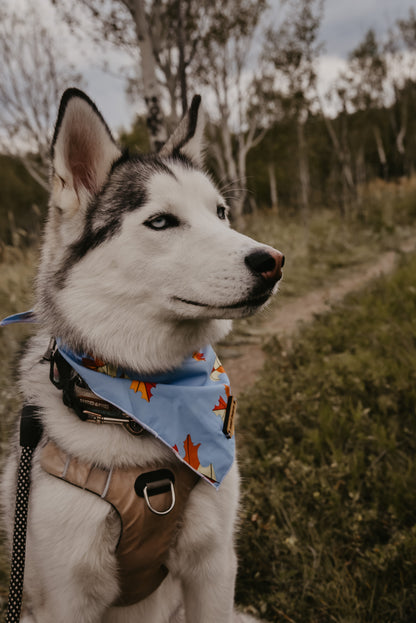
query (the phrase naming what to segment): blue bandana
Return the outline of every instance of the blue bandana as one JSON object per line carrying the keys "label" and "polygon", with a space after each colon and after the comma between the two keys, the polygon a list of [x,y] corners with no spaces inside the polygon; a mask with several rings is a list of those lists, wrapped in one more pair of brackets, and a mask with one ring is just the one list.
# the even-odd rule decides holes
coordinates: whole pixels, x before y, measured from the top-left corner
{"label": "blue bandana", "polygon": [[[177,457],[213,485],[218,487],[234,462],[235,442],[233,434],[229,437],[223,431],[230,394],[229,380],[213,349],[209,345],[184,361],[180,367],[171,372],[148,377],[111,366],[88,356],[75,354],[57,340],[58,347],[61,354],[95,394],[119,408],[174,451]],[[1,326],[15,322],[34,322],[33,314],[27,319],[29,312],[9,317],[2,321]]]}
{"label": "blue bandana", "polygon": [[31,323],[36,322],[36,317],[33,311],[29,310],[21,313],[17,313],[13,315],[7,317],[0,321],[0,327],[10,325],[8,324],[23,323]]}

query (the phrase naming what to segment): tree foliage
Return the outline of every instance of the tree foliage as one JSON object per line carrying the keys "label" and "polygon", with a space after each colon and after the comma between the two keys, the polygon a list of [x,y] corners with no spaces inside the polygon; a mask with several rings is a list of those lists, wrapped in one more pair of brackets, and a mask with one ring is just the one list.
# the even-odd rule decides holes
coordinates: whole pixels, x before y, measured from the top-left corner
{"label": "tree foliage", "polygon": [[[333,84],[329,95],[332,107],[337,109],[337,115],[327,115],[323,101],[316,97],[314,74],[316,63],[312,62],[311,72],[302,71],[301,54],[294,32],[307,32],[306,28],[294,28],[293,19],[304,20],[303,10],[290,14],[277,31],[269,33],[265,48],[272,70],[269,80],[270,99],[277,107],[276,119],[261,150],[254,150],[249,159],[247,172],[255,181],[255,193],[261,203],[270,203],[271,189],[265,170],[265,158],[273,160],[276,187],[283,203],[303,208],[305,203],[293,181],[301,178],[302,152],[299,145],[304,147],[304,187],[308,188],[307,200],[311,204],[337,205],[345,216],[357,211],[365,219],[366,209],[363,194],[364,185],[374,177],[390,178],[413,174],[416,161],[416,59],[413,47],[415,12],[410,10],[408,19],[398,20],[392,29],[389,41],[383,40],[370,29],[349,55],[347,67]],[[307,53],[317,21],[306,20],[312,36],[305,36],[305,60],[313,57]],[[298,112],[303,108],[304,122],[299,144],[299,126],[296,122]],[[274,94],[275,84],[280,84],[280,93]],[[320,48],[316,38],[312,49]],[[305,76],[304,83],[295,73]],[[303,85],[309,84],[311,88],[305,91]],[[291,5],[299,8],[302,3]]]}
{"label": "tree foliage", "polygon": [[[317,60],[323,48],[318,35],[324,9],[323,0],[284,0],[283,20],[274,28],[265,28],[269,17],[267,1],[248,0],[160,0],[77,0],[49,0],[74,33],[82,32],[102,46],[104,64],[109,45],[125,49],[136,59],[136,70],[129,80],[130,97],[147,101],[147,121],[139,117],[131,135],[124,131],[123,142],[156,148],[184,111],[190,96],[201,90],[209,113],[208,138],[208,160],[232,203],[235,216],[239,217],[245,209],[255,209],[255,201],[276,206],[287,203],[301,210],[306,221],[315,204],[335,201],[345,216],[354,211],[365,213],[362,188],[372,176],[391,177],[413,174],[416,157],[416,61],[416,11],[392,25],[389,37],[383,40],[371,28],[350,53],[346,69],[333,84],[331,101],[338,113],[329,116],[317,92],[318,69]],[[49,31],[34,14],[11,17],[1,9],[3,35],[0,50],[3,60],[0,87],[0,111],[2,151],[19,157],[35,178],[46,187],[49,137],[61,92],[66,84],[77,79],[69,63],[58,55]],[[144,136],[145,124],[150,132],[150,145]]]}

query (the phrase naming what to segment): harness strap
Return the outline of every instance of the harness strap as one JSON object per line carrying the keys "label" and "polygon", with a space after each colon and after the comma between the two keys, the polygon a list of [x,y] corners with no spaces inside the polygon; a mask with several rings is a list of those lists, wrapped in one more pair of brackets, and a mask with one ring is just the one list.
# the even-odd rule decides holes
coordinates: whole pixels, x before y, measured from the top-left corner
{"label": "harness strap", "polygon": [[32,455],[42,435],[42,425],[37,416],[37,407],[33,405],[25,405],[21,411],[20,442],[22,448],[18,473],[12,552],[11,574],[10,579],[6,623],[17,623],[20,621],[25,561],[28,503],[29,497]]}
{"label": "harness strap", "polygon": [[142,600],[156,590],[168,573],[166,566],[169,551],[177,535],[180,522],[190,493],[200,477],[179,461],[169,464],[169,472],[172,472],[176,500],[170,512],[163,514],[157,513],[165,511],[172,505],[171,487],[160,486],[151,497],[152,511],[148,506],[144,497],[140,497],[140,487],[135,487],[137,481],[148,475],[148,482],[151,484],[155,466],[106,469],[82,462],[66,453],[50,441],[41,451],[41,467],[50,474],[80,488],[95,494],[110,504],[116,511],[120,519],[121,527],[119,540],[115,550],[119,571],[119,582],[121,593],[113,606],[127,606]]}

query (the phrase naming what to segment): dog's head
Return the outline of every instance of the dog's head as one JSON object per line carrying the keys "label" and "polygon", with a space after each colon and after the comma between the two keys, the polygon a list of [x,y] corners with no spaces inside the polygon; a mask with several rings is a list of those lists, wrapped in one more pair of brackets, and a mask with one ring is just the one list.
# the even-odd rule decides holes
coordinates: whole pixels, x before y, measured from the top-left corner
{"label": "dog's head", "polygon": [[229,330],[229,319],[246,316],[261,308],[276,290],[283,261],[281,253],[232,230],[229,225],[227,203],[203,168],[203,133],[204,125],[199,96],[194,97],[188,113],[172,136],[157,155],[129,157],[121,153],[101,115],[86,95],[75,89],[69,89],[62,98],[52,146],[52,186],[49,215],[38,285],[38,313],[53,334],[60,337],[75,349],[82,349],[110,361],[148,371],[167,367],[204,343],[217,340]]}

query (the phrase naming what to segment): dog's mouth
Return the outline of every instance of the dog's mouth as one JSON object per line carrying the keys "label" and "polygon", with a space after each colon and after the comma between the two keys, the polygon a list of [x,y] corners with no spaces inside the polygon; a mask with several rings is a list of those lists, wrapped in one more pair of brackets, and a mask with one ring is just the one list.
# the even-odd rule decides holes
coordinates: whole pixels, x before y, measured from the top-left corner
{"label": "dog's mouth", "polygon": [[227,305],[214,305],[211,303],[207,303],[186,299],[179,297],[173,297],[173,299],[182,303],[193,306],[198,307],[209,309],[225,309],[229,310],[247,308],[251,309],[260,307],[266,303],[272,294],[272,290],[270,290],[257,296],[253,296],[231,304]]}

